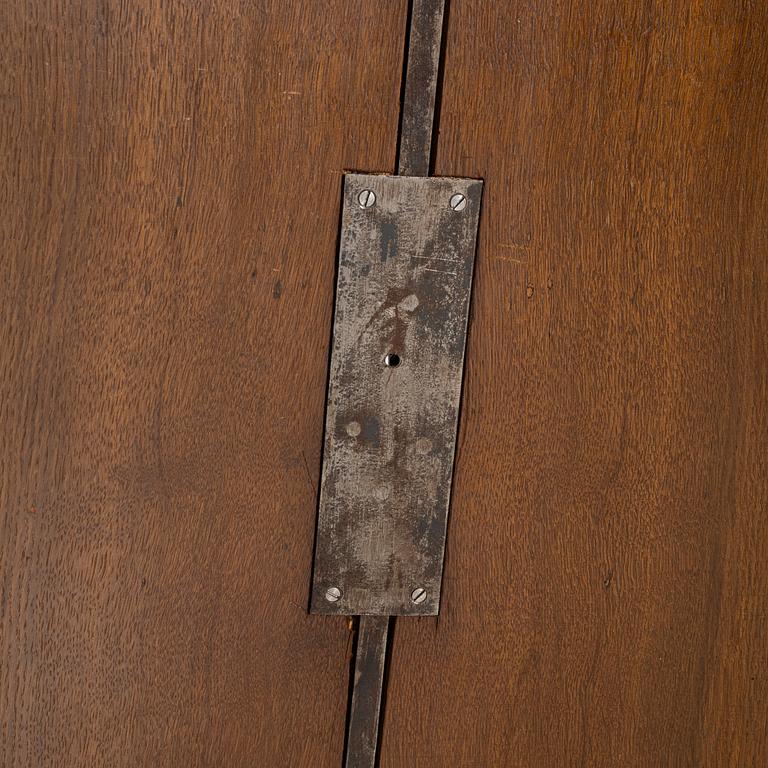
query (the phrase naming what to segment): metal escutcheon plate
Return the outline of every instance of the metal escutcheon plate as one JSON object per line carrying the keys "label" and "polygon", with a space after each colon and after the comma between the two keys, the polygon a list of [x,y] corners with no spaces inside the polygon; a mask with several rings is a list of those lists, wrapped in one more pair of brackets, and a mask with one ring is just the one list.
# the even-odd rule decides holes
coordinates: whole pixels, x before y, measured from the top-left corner
{"label": "metal escutcheon plate", "polygon": [[435,615],[438,611],[476,237],[483,181],[469,179],[348,174],[345,179],[336,302],[311,605],[312,612],[330,614]]}

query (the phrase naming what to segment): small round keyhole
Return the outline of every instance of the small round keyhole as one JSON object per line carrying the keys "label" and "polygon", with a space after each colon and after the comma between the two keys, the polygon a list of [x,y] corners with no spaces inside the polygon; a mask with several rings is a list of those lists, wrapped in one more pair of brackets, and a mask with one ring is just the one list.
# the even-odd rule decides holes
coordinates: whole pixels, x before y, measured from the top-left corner
{"label": "small round keyhole", "polygon": [[395,353],[390,353],[386,355],[384,362],[386,366],[394,368],[400,365],[401,359],[399,355]]}

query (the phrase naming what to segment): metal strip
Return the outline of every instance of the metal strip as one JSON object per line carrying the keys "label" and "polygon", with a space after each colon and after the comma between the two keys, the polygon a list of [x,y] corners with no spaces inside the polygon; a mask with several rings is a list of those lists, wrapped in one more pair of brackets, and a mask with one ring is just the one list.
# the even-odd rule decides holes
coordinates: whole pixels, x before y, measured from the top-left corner
{"label": "metal strip", "polygon": [[378,733],[379,716],[383,685],[389,618],[384,616],[362,616],[359,623],[357,651],[355,666],[355,676],[348,731],[347,755],[344,768],[373,768],[375,764]]}
{"label": "metal strip", "polygon": [[431,150],[445,0],[413,0],[409,37],[406,79],[400,129],[400,149],[398,171],[399,175],[428,176]]}
{"label": "metal strip", "polygon": [[[445,0],[412,0],[408,45],[406,78],[400,128],[398,160],[398,172],[403,175],[428,175],[430,159]],[[359,621],[359,635],[355,668],[356,672],[349,714],[346,760],[346,768],[374,768],[376,759],[380,705],[384,683],[384,672],[390,619],[386,617],[363,617]],[[375,709],[369,705],[376,701]],[[364,670],[358,675],[357,668]]]}
{"label": "metal strip", "polygon": [[352,174],[345,176],[344,203],[314,575],[312,610],[318,613],[395,615],[434,615],[438,612],[468,313],[482,184],[479,180],[435,177],[422,178]]}

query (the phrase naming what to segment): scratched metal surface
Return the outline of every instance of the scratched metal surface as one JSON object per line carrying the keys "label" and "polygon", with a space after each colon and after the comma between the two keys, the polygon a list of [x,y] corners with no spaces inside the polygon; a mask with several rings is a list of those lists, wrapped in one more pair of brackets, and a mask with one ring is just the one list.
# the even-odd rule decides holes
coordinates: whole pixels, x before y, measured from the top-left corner
{"label": "scratched metal surface", "polygon": [[[345,179],[336,304],[311,605],[313,613],[435,615],[438,611],[465,342],[482,184],[481,180],[349,174]],[[376,192],[376,205],[361,209],[357,199],[364,188]],[[448,202],[455,193],[463,193],[468,201],[464,211],[453,211]],[[426,589],[426,600],[417,606],[410,598],[414,588]],[[329,603],[324,594],[332,586],[342,592],[340,600]],[[402,362],[395,368],[384,365],[388,353],[398,353]]]}

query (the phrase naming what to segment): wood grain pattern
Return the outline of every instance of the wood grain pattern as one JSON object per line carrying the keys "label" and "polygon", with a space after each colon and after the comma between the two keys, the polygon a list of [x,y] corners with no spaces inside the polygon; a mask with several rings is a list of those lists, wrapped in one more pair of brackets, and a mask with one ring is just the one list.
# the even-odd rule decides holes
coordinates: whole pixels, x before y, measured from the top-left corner
{"label": "wood grain pattern", "polygon": [[3,142],[0,385],[1,572],[0,763],[6,766],[340,766],[349,674],[349,635],[344,618],[307,616],[342,171],[347,168],[394,170],[406,3],[364,1],[311,4],[296,2],[51,2],[4,2],[0,8]]}
{"label": "wood grain pattern", "polygon": [[766,475],[768,320],[768,5],[748,2],[621,2],[585,0],[499,3],[452,0],[436,174],[484,177],[486,183],[468,347],[463,411],[440,618],[397,621],[382,742],[382,767],[682,766],[716,768],[768,765],[768,521]]}

